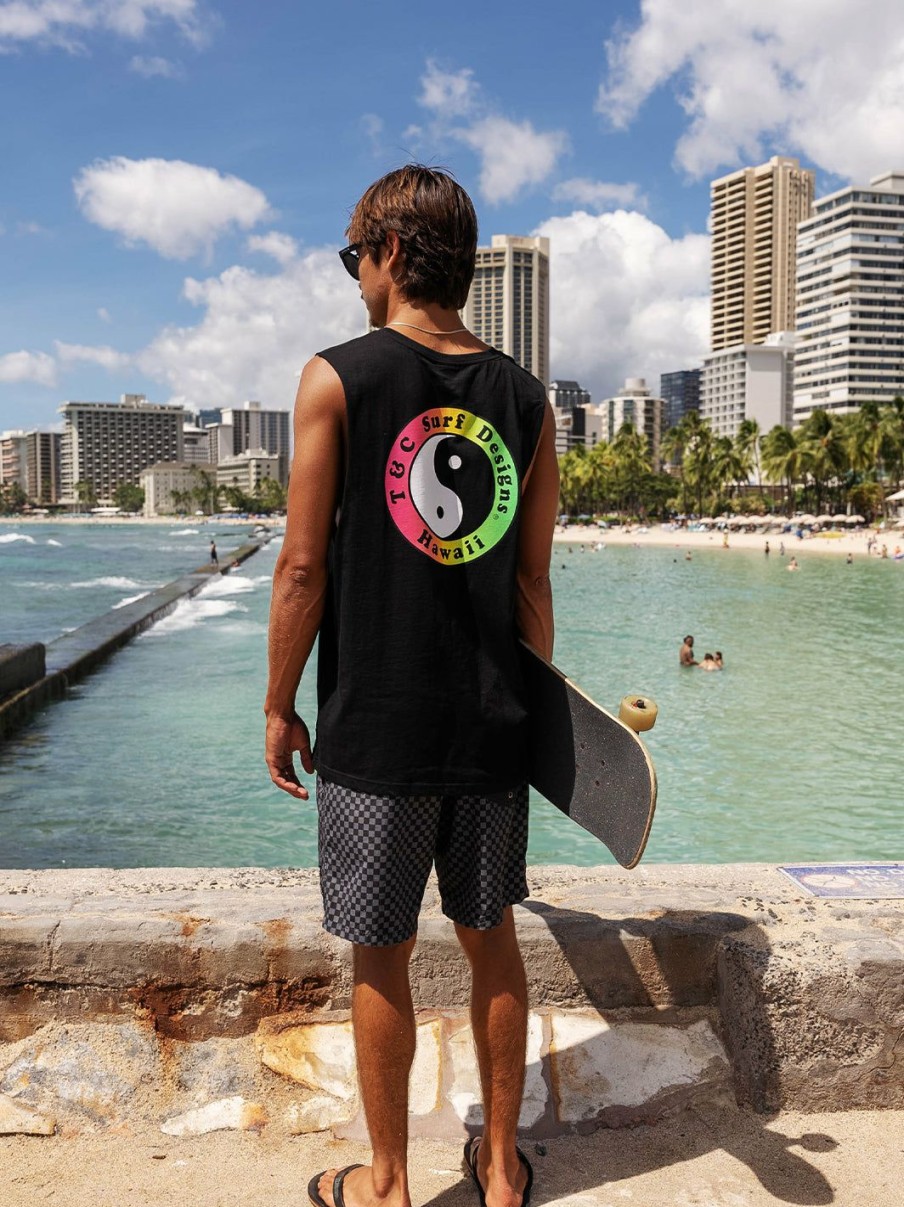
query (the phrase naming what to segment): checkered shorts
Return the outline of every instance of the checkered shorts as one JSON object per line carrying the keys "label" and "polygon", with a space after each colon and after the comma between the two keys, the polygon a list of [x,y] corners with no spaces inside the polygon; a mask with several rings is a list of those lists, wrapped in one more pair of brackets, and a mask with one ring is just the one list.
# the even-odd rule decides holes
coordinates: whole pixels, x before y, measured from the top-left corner
{"label": "checkered shorts", "polygon": [[418,915],[431,867],[435,862],[443,913],[457,924],[476,929],[489,929],[501,924],[504,908],[527,898],[526,861],[528,830],[528,787],[488,796],[427,796],[398,797],[363,794],[317,777],[320,879],[324,905],[324,929],[357,944],[384,946],[401,943],[416,933]]}

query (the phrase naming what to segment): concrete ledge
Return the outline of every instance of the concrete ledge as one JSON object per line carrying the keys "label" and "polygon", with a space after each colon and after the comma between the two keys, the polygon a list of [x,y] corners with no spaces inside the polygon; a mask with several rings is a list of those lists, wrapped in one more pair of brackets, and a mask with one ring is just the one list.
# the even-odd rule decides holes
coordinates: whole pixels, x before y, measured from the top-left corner
{"label": "concrete ledge", "polygon": [[45,647],[40,643],[25,645],[0,644],[0,699],[19,691],[45,676]]}
{"label": "concrete ledge", "polygon": [[[732,1088],[738,1101],[759,1111],[904,1107],[904,950],[901,901],[844,901],[806,897],[770,865],[652,866],[637,870],[539,867],[530,870],[531,899],[515,911],[529,979],[532,1015],[523,1130],[539,1137],[647,1120]],[[317,872],[255,869],[0,871],[0,1132],[3,1102],[73,1129],[152,1121],[190,1130],[218,1117],[259,1122],[259,1106],[275,1127],[356,1137],[364,1133],[351,1059],[349,945],[322,932]],[[469,970],[430,884],[411,970],[420,1041],[412,1082],[413,1134],[450,1137],[479,1123],[479,1095],[467,1020]]]}
{"label": "concrete ledge", "polygon": [[182,599],[189,598],[201,590],[212,574],[223,574],[253,555],[272,538],[247,542],[222,558],[218,566],[206,565],[151,592],[130,604],[111,610],[47,644],[30,648],[41,649],[41,673],[0,701],[0,740],[4,739],[29,720],[34,713],[51,701],[63,698],[72,684],[78,682],[140,633],[171,612]]}

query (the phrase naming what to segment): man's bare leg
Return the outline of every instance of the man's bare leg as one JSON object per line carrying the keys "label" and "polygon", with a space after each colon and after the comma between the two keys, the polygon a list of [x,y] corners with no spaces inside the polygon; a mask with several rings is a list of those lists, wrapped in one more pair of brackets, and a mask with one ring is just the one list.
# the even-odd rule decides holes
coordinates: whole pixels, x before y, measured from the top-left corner
{"label": "man's bare leg", "polygon": [[487,1207],[520,1207],[527,1174],[516,1153],[516,1133],[524,1087],[528,1006],[526,978],[515,931],[512,908],[506,908],[501,925],[491,930],[481,931],[456,925],[456,933],[469,960],[472,972],[471,1019],[483,1093],[484,1133],[478,1149],[477,1174],[486,1192]]}
{"label": "man's bare leg", "polygon": [[[347,1207],[410,1207],[407,1166],[409,1075],[415,1052],[416,1034],[408,966],[416,942],[414,937],[404,943],[387,947],[353,946],[354,989],[352,1011],[359,1083],[373,1152],[372,1165],[350,1172],[342,1186]],[[336,1169],[327,1170],[319,1183],[319,1192],[327,1204],[333,1205],[332,1187]]]}

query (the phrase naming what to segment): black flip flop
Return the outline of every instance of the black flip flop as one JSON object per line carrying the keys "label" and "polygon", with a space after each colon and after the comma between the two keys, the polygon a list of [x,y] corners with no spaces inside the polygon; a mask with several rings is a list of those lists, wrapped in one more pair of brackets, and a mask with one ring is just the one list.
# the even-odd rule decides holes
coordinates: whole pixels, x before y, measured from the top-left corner
{"label": "black flip flop", "polygon": [[[486,1207],[485,1192],[480,1183],[477,1173],[477,1149],[483,1137],[471,1137],[464,1146],[464,1162],[473,1180],[478,1193],[480,1207]],[[517,1155],[527,1171],[527,1180],[522,1195],[521,1207],[529,1207],[533,1180],[533,1170],[530,1162],[520,1148],[516,1148]],[[337,1207],[341,1206],[337,1201]]]}
{"label": "black flip flop", "polygon": [[[343,1185],[346,1175],[353,1170],[361,1167],[360,1163],[349,1165],[338,1171],[334,1178],[332,1190],[335,1207],[346,1207],[343,1191]],[[329,1207],[319,1192],[318,1185],[326,1170],[322,1172],[312,1178],[308,1185],[308,1196],[313,1207]]]}

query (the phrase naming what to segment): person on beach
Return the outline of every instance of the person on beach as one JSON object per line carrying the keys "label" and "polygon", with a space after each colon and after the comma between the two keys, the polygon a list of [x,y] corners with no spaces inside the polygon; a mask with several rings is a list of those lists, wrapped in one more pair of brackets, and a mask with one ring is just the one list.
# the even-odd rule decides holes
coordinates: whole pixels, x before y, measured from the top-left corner
{"label": "person on beach", "polygon": [[714,656],[714,661],[716,668],[720,670],[724,668],[723,656],[721,651],[716,650]]}
{"label": "person on beach", "polygon": [[[529,740],[518,636],[548,659],[553,651],[550,563],[559,489],[554,417],[542,383],[464,328],[460,318],[475,268],[478,223],[469,196],[446,172],[409,164],[371,184],[352,211],[341,263],[358,283],[374,331],[313,356],[303,370],[295,407],[295,450],[283,546],[275,569],[269,631],[266,760],[273,784],[300,801],[309,798],[292,762],[295,751],[309,774],[315,769],[324,929],[352,943],[352,1015],[360,1090],[373,1151],[372,1164],[325,1170],[310,1180],[307,1194],[314,1207],[410,1207],[407,1166],[408,1084],[415,1051],[415,1020],[408,974],[423,891],[435,862],[443,912],[451,921],[471,968],[473,1032],[482,1084],[485,1127],[465,1148],[466,1164],[486,1207],[528,1207],[534,1173],[515,1141],[525,1073],[528,1001],[512,906],[526,898]],[[318,633],[318,718],[314,753],[306,724],[295,710],[296,691]]]}
{"label": "person on beach", "polygon": [[786,568],[787,571],[799,571],[799,566],[796,557],[792,557]]}
{"label": "person on beach", "polygon": [[770,544],[768,540],[765,540],[764,553],[768,557],[770,553]]}
{"label": "person on beach", "polygon": [[218,567],[218,558],[216,546],[214,540],[210,540],[210,550],[209,555],[211,564]]}
{"label": "person on beach", "polygon": [[680,666],[684,667],[697,666],[698,662],[694,659],[693,650],[694,640],[693,636],[689,635],[685,637],[679,653],[679,660]]}
{"label": "person on beach", "polygon": [[710,672],[720,669],[716,663],[713,654],[709,652],[704,654],[702,662],[698,664],[700,668],[705,671]]}
{"label": "person on beach", "polygon": [[846,558],[846,564],[851,565],[853,562],[853,554],[849,551]]}

